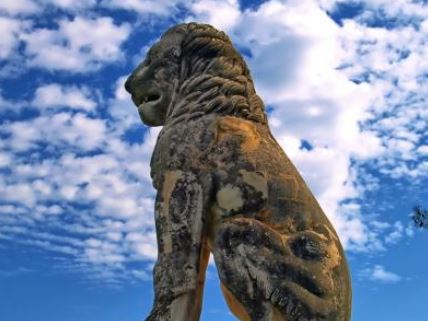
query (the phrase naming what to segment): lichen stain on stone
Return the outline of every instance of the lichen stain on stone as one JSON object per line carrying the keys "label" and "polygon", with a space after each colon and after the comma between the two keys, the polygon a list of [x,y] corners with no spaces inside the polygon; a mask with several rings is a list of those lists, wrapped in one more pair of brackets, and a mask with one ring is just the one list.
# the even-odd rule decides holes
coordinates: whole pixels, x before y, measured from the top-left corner
{"label": "lichen stain on stone", "polygon": [[194,302],[189,302],[189,300],[188,296],[182,295],[175,300],[171,303],[171,311],[174,311],[174,315],[170,316],[173,317],[170,319],[185,320],[186,320],[191,312],[193,307]]}
{"label": "lichen stain on stone", "polygon": [[264,199],[268,197],[268,192],[267,181],[263,174],[258,172],[250,172],[245,170],[241,170],[239,171],[242,176],[244,182],[253,187],[257,191],[262,193]]}
{"label": "lichen stain on stone", "polygon": [[281,179],[285,182],[283,183],[285,195],[282,196],[288,199],[298,199],[299,185],[295,176],[288,174],[280,174]]}
{"label": "lichen stain on stone", "polygon": [[337,241],[339,241],[339,239],[335,232],[332,231],[330,227],[326,224],[324,224],[324,226],[329,233],[331,237]]}
{"label": "lichen stain on stone", "polygon": [[171,196],[173,190],[177,181],[178,180],[182,178],[182,172],[180,171],[168,171],[164,173],[164,182],[162,186],[162,193],[163,201],[167,203],[169,200]]}
{"label": "lichen stain on stone", "polygon": [[338,248],[335,243],[336,242],[329,242],[329,244],[326,250],[327,252],[327,257],[329,258],[327,261],[326,268],[329,269],[333,269],[340,265],[341,263],[342,257]]}
{"label": "lichen stain on stone", "polygon": [[243,151],[248,152],[255,150],[259,146],[260,142],[260,138],[254,125],[254,124],[249,121],[241,119],[234,117],[225,117],[219,121],[217,136],[217,142],[220,142],[228,136],[232,137],[237,135],[241,137],[242,140],[241,147]]}
{"label": "lichen stain on stone", "polygon": [[[160,218],[164,218],[166,222],[170,220],[169,213],[169,201],[174,188],[177,181],[182,178],[182,171],[168,171],[164,173],[164,179],[162,187],[162,202],[160,207],[159,216]],[[170,233],[166,233],[163,235],[164,249],[165,253],[172,253],[172,236]]]}
{"label": "lichen stain on stone", "polygon": [[230,185],[232,184],[227,184],[226,186],[221,189],[217,192],[217,200],[219,207],[220,207],[225,210],[238,210],[243,206],[244,202],[243,202],[241,190],[236,186]]}
{"label": "lichen stain on stone", "polygon": [[288,321],[281,316],[281,312],[275,307],[273,306],[271,310],[271,312],[269,316],[268,315],[268,320],[279,321]]}

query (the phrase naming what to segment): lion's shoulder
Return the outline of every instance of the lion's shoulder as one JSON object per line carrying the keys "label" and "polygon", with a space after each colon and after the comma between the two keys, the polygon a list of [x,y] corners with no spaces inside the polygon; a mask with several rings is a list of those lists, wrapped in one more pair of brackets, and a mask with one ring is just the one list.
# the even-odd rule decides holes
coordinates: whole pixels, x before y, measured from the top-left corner
{"label": "lion's shoulder", "polygon": [[216,143],[221,144],[222,141],[233,140],[238,139],[240,147],[243,152],[250,152],[256,149],[260,144],[261,134],[259,129],[254,122],[244,119],[236,117],[230,116],[220,117],[216,125]]}
{"label": "lion's shoulder", "polygon": [[173,126],[165,126],[160,133],[153,152],[151,162],[151,175],[154,180],[165,171],[174,170],[180,170],[197,172],[208,166],[208,156],[215,140],[216,124],[216,120],[213,114],[213,117],[199,118],[196,120],[178,123]]}

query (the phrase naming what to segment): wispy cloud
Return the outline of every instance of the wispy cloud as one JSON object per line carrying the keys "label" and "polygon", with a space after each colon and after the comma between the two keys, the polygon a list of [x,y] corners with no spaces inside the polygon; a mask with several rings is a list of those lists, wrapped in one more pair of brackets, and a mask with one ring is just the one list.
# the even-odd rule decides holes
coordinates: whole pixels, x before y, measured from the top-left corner
{"label": "wispy cloud", "polygon": [[19,268],[11,270],[0,270],[0,277],[9,277],[20,276],[20,275],[34,272],[34,271],[25,267],[19,267]]}

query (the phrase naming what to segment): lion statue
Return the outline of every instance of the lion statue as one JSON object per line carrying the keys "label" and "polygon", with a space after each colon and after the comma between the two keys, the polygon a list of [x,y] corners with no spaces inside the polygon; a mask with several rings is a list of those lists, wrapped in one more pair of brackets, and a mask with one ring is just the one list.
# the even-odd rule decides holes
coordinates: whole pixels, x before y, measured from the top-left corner
{"label": "lion statue", "polygon": [[351,290],[349,273],[343,250],[336,232],[298,172],[271,134],[262,100],[256,93],[248,67],[226,34],[207,24],[188,23],[175,26],[165,32],[159,41],[150,48],[145,59],[127,79],[125,86],[137,108],[142,121],[149,126],[163,126],[151,159],[151,174],[156,191],[155,216],[158,247],[158,257],[153,271],[155,292],[153,308],[146,321],[197,321],[200,317],[204,282],[209,253],[213,254],[226,302],[235,316],[243,321],[349,321],[351,306]]}

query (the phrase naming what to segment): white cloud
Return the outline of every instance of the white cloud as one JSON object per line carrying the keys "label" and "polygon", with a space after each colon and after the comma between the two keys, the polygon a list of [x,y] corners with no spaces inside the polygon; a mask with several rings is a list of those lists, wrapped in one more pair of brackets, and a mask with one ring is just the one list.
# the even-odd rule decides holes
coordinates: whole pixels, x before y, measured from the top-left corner
{"label": "white cloud", "polygon": [[102,3],[104,6],[112,8],[118,8],[126,10],[131,10],[144,15],[151,14],[160,16],[164,16],[169,15],[175,11],[176,6],[180,3],[186,3],[182,0],[126,0],[104,0]]}
{"label": "white cloud", "polygon": [[118,78],[113,88],[114,93],[114,98],[109,101],[109,106],[108,111],[111,116],[114,120],[114,125],[115,129],[122,133],[126,130],[133,127],[137,125],[142,126],[137,110],[134,105],[124,87],[124,84],[128,76],[128,75]]}
{"label": "white cloud", "polygon": [[375,281],[386,283],[395,283],[399,282],[403,278],[397,274],[386,270],[384,266],[380,265],[375,265],[375,266],[371,268],[367,268],[360,272],[360,276],[364,278],[366,278],[370,280]]}
{"label": "white cloud", "polygon": [[38,12],[39,8],[37,4],[33,1],[29,0],[4,0],[0,2],[0,13],[4,12],[10,15],[27,14],[33,14]]}
{"label": "white cloud", "polygon": [[58,22],[58,29],[52,29],[40,28],[32,31],[21,36],[26,45],[25,51],[29,58],[29,64],[32,66],[37,66],[46,68],[50,70],[64,70],[74,72],[83,72],[93,70],[100,68],[103,64],[115,61],[121,58],[122,54],[120,46],[126,40],[130,33],[130,26],[125,23],[117,26],[110,17],[105,17],[89,19],[77,17],[72,20],[65,19]]}
{"label": "white cloud", "polygon": [[12,161],[12,156],[6,153],[0,153],[0,168],[2,167],[6,167],[10,165]]}
{"label": "white cloud", "polygon": [[52,148],[66,144],[70,147],[88,151],[101,147],[105,142],[105,136],[106,126],[103,120],[94,118],[90,118],[81,113],[71,114],[65,112],[61,112],[50,116],[42,116],[26,121],[19,121],[4,125],[0,130],[0,132],[11,136],[4,144],[8,149],[18,151],[27,151],[31,149],[37,148],[38,144],[46,144]]}
{"label": "white cloud", "polygon": [[73,86],[63,86],[59,84],[51,84],[47,85],[43,85],[36,90],[34,99],[32,104],[38,107],[52,108],[53,107],[63,106],[68,107],[74,109],[81,109],[87,111],[91,111],[96,107],[96,103],[92,99],[89,89],[85,87],[81,88]]}
{"label": "white cloud", "polygon": [[196,1],[192,1],[188,8],[192,14],[192,15],[186,18],[186,21],[193,21],[210,24],[217,28],[226,32],[236,25],[239,20],[241,13],[239,9],[239,4],[237,0],[224,0],[220,1],[208,0],[200,0]]}
{"label": "white cloud", "polygon": [[29,185],[22,181],[22,183],[12,184],[5,186],[0,186],[0,191],[1,199],[14,203],[20,203],[30,207],[34,205],[36,201],[36,196],[34,192]]}
{"label": "white cloud", "polygon": [[421,3],[422,2],[403,0],[398,0],[393,2],[386,0],[364,0],[360,2],[362,2],[369,8],[376,10],[382,10],[386,15],[390,17],[394,17],[399,16],[399,18],[408,16],[415,17],[428,17],[428,8]]}
{"label": "white cloud", "polygon": [[422,145],[418,147],[417,152],[422,156],[428,156],[428,145]]}
{"label": "white cloud", "polygon": [[16,48],[19,42],[19,35],[23,31],[27,24],[24,22],[10,18],[0,16],[0,59],[5,59],[9,57]]}
{"label": "white cloud", "polygon": [[394,244],[401,240],[402,236],[403,237],[405,230],[405,228],[402,222],[396,221],[393,226],[394,227],[393,231],[388,234],[385,239],[386,243]]}
{"label": "white cloud", "polygon": [[[349,20],[344,22],[344,30],[347,37],[345,41],[348,49],[345,61],[345,71],[349,77],[365,82],[374,90],[375,98],[371,109],[372,115],[369,123],[364,126],[377,133],[385,147],[384,151],[374,164],[382,173],[397,178],[409,176],[416,180],[425,177],[427,172],[425,167],[421,165],[424,155],[418,153],[420,146],[424,144],[424,132],[427,128],[427,124],[423,121],[428,115],[424,101],[428,94],[428,84],[425,76],[428,71],[428,64],[425,58],[428,53],[426,33],[422,31],[427,20],[426,9],[415,3],[410,6],[420,6],[419,14],[425,14],[425,20],[421,21],[417,19],[406,24],[401,23],[395,28],[368,27],[361,23]],[[400,7],[405,4],[400,1]],[[412,24],[419,24],[418,28]]]}
{"label": "white cloud", "polygon": [[179,13],[181,9],[185,8],[190,14],[186,17],[185,21],[195,21],[204,23],[208,23],[227,32],[233,25],[235,25],[241,14],[239,7],[239,2],[236,0],[223,0],[219,1],[207,0],[193,0],[189,1],[181,0],[146,0],[142,1],[138,0],[103,0],[100,5],[114,9],[122,9],[136,12],[146,18],[149,14],[161,18],[167,16],[173,16]]}
{"label": "white cloud", "polygon": [[144,234],[136,232],[132,232],[127,234],[125,238],[130,244],[133,249],[137,255],[143,258],[151,260],[155,260],[157,256],[156,235],[153,229],[151,232]]}
{"label": "white cloud", "polygon": [[97,0],[38,0],[43,4],[49,4],[63,9],[70,10],[78,10],[92,7],[97,4]]}
{"label": "white cloud", "polygon": [[428,16],[428,9],[423,5],[423,1],[395,0],[397,1],[379,0],[317,0],[321,7],[331,12],[336,9],[338,4],[348,3],[359,4],[363,6],[365,10],[362,14],[364,19],[375,18],[391,17],[399,21],[409,17],[419,18]]}

